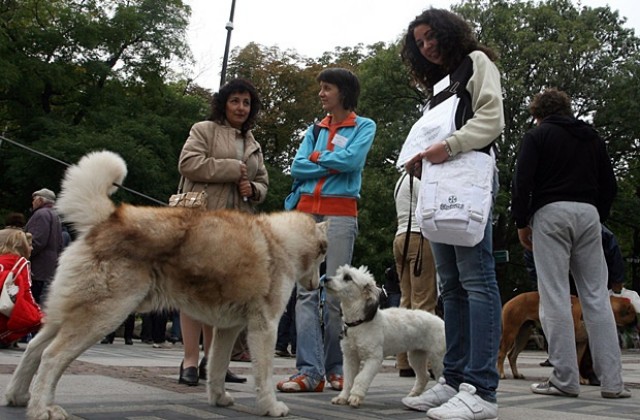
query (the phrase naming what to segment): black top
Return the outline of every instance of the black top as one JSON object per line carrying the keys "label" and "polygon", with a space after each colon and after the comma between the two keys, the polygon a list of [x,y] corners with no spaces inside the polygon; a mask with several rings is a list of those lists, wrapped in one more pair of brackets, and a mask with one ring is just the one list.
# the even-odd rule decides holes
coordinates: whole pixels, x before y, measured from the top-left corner
{"label": "black top", "polygon": [[518,228],[526,227],[531,216],[540,208],[549,203],[560,201],[568,201],[590,203],[597,207],[602,223],[608,217],[617,189],[617,184],[605,145],[595,129],[585,122],[572,117],[553,115],[544,119],[540,125],[527,132],[524,137],[518,159],[513,181],[512,198],[512,213]]}

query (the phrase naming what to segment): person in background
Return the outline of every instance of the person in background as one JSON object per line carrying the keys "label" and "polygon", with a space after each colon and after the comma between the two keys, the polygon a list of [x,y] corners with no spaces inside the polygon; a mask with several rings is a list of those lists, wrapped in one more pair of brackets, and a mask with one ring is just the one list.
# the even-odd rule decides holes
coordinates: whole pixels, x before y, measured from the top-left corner
{"label": "person in background", "polygon": [[46,298],[48,286],[53,280],[59,256],[63,249],[63,234],[61,221],[54,207],[56,196],[53,191],[44,188],[32,193],[32,205],[33,213],[25,226],[25,230],[33,235],[33,250],[31,256],[32,284],[31,288],[33,296],[37,303],[42,306]]}
{"label": "person in background", "polygon": [[26,218],[22,213],[14,212],[10,212],[5,217],[4,224],[5,228],[23,229],[26,223]]}
{"label": "person in background", "polygon": [[570,301],[569,272],[573,277],[582,311],[595,371],[601,383],[602,398],[628,398],[632,395],[624,385],[622,378],[621,354],[618,342],[617,331],[607,288],[607,267],[602,246],[602,224],[606,221],[617,190],[617,183],[604,142],[590,125],[574,117],[569,96],[565,92],[550,87],[534,97],[529,107],[537,126],[525,134],[518,157],[513,181],[512,210],[521,243],[525,249],[533,250],[540,298],[540,318],[548,343],[549,360],[554,368],[548,380],[531,385],[531,391],[536,394],[576,398],[581,390]]}
{"label": "person in background", "polygon": [[[498,386],[497,357],[501,333],[501,302],[496,276],[492,245],[492,218],[489,214],[483,239],[474,247],[456,246],[430,242],[440,281],[440,291],[443,303],[447,350],[444,359],[444,374],[435,385],[418,397],[405,397],[402,401],[407,407],[426,412],[430,419],[472,419],[477,420],[498,418],[498,409],[496,391]],[[409,23],[401,54],[415,80],[432,96],[435,84],[458,69],[468,57],[472,62],[472,74],[464,87],[463,96],[467,95],[473,115],[452,134],[419,153],[404,165],[408,173],[421,176],[423,158],[435,165],[444,163],[459,154],[488,148],[501,133],[504,125],[500,74],[494,62],[498,55],[478,42],[470,25],[458,16],[448,10],[429,8]],[[497,190],[497,171],[494,180],[494,195]]]}
{"label": "person in background", "polygon": [[[435,314],[437,299],[436,273],[435,264],[429,241],[422,236],[420,228],[414,217],[420,188],[420,181],[417,177],[412,180],[407,173],[403,172],[396,184],[394,191],[394,195],[397,219],[397,230],[393,245],[393,251],[395,259],[395,269],[399,275],[401,295],[400,308],[419,309]],[[409,364],[406,352],[397,355],[397,365],[400,377],[415,377],[415,373]]]}
{"label": "person in background", "polygon": [[14,287],[7,287],[7,295],[14,303],[8,316],[6,312],[0,313],[0,348],[18,347],[17,341],[21,338],[36,330],[40,325],[43,315],[30,290],[30,273],[28,261],[32,251],[32,238],[30,233],[25,233],[23,230],[13,227],[0,230],[0,291],[4,287],[10,272],[14,272]]}
{"label": "person in background", "polygon": [[[602,245],[608,274],[607,281],[607,288],[611,291],[620,291],[624,283],[624,259],[620,248],[614,234],[603,224],[601,225]],[[591,355],[589,346],[587,345],[585,353],[581,361],[579,368],[580,375],[588,381],[589,385],[600,386],[600,381],[595,373],[593,369]],[[525,249],[523,254],[526,268],[532,282],[532,289],[538,291],[537,281],[538,281],[533,252],[529,249]],[[578,294],[573,277],[570,273],[569,280],[570,294],[578,297]],[[552,363],[547,359],[539,364],[544,367],[551,367]],[[545,348],[547,348],[547,342],[545,337]]]}
{"label": "person in background", "polygon": [[[234,209],[247,212],[255,212],[255,206],[263,202],[267,193],[269,182],[261,147],[252,134],[251,129],[255,123],[261,106],[261,101],[255,88],[251,82],[243,79],[233,79],[222,86],[212,99],[211,112],[208,120],[194,124],[180,154],[178,166],[180,174],[185,178],[184,191],[206,191],[208,195],[207,209]],[[184,359],[180,368],[179,382],[191,386],[198,385],[198,379],[206,376],[207,355],[211,347],[212,339],[212,328],[188,316],[185,312],[180,312],[180,319],[184,348]],[[202,331],[205,355],[198,366],[199,350],[199,339]],[[240,378],[228,371],[226,382],[244,382],[247,378]]]}
{"label": "person in background", "polygon": [[[363,167],[375,136],[376,126],[372,120],[355,114],[361,86],[356,75],[345,68],[327,68],[319,73],[317,79],[320,88],[319,96],[322,107],[328,114],[318,125],[320,129],[316,139],[312,125],[308,128],[292,164],[291,175],[302,182],[299,187],[300,198],[295,208],[299,211],[312,214],[318,222],[328,221],[328,248],[326,258],[326,276],[333,276],[339,266],[351,263],[354,245],[358,228],[357,219]],[[340,347],[340,335],[343,328],[338,298],[327,293],[323,311],[324,331],[322,331],[319,307],[321,298],[319,290],[307,290],[298,284],[297,290],[296,317],[297,342],[296,351],[296,374],[277,383],[277,389],[283,392],[323,392],[326,377],[332,389],[341,390],[343,385],[342,353]]]}
{"label": "person in background", "polygon": [[286,307],[285,311],[282,315],[278,326],[277,339],[275,349],[275,354],[280,357],[295,357],[296,351],[296,338],[297,334],[295,324],[295,312],[297,289],[298,288],[294,287]]}
{"label": "person in background", "polygon": [[[124,329],[123,335],[125,344],[128,345],[133,345],[133,335],[135,324],[135,313],[131,313],[123,323]],[[116,330],[106,336],[101,342],[101,344],[113,344],[116,334]]]}
{"label": "person in background", "polygon": [[395,264],[395,262],[387,267],[384,272],[385,278],[382,288],[380,307],[383,308],[396,307],[400,307],[401,295],[400,281],[398,275]]}

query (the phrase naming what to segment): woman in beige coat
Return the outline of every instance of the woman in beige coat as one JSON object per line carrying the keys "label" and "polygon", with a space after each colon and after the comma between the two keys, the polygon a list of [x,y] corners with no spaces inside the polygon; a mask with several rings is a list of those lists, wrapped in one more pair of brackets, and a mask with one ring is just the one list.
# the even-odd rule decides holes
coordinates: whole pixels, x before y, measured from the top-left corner
{"label": "woman in beige coat", "polygon": [[[254,138],[250,130],[255,122],[261,105],[256,89],[250,82],[242,79],[234,79],[225,84],[213,97],[211,114],[208,120],[194,124],[180,154],[179,163],[179,171],[185,179],[184,191],[206,191],[208,195],[208,209],[235,209],[254,213],[254,206],[264,201],[268,188],[268,174],[266,170],[260,145]],[[212,328],[181,313],[180,318],[184,347],[184,359],[181,365],[179,382],[192,386],[197,385],[199,377],[205,379],[206,353],[210,349],[212,338]],[[198,368],[200,331],[203,331],[205,355]],[[228,371],[226,382],[245,382],[246,378],[239,378]]]}

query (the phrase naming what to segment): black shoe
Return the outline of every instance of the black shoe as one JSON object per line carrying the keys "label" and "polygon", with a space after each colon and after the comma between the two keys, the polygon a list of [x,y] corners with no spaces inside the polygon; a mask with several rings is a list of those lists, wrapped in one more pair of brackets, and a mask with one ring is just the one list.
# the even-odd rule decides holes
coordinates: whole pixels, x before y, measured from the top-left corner
{"label": "black shoe", "polygon": [[133,341],[132,338],[125,338],[125,344],[128,345],[133,345]]}
{"label": "black shoe", "polygon": [[238,376],[234,374],[230,371],[227,371],[225,378],[225,382],[232,383],[244,383],[248,380],[246,378]]}
{"label": "black shoe", "polygon": [[189,367],[185,369],[183,367],[183,363],[182,361],[180,368],[179,383],[185,384],[189,386],[194,386],[198,385],[199,380],[198,375],[198,368],[194,367]]}
{"label": "black shoe", "polygon": [[544,360],[546,361],[540,363],[540,366],[545,367],[550,367],[554,366],[550,363],[549,359]]}
{"label": "black shoe", "polygon": [[291,356],[291,354],[286,350],[276,349],[275,351],[275,355],[279,357],[290,358]]}
{"label": "black shoe", "polygon": [[399,376],[402,377],[414,377],[416,376],[415,371],[411,368],[407,368],[409,369],[400,369],[399,372]]}
{"label": "black shoe", "polygon": [[207,368],[206,370],[207,364],[207,358],[205,357],[203,357],[199,365],[198,372],[199,370],[199,378],[203,380],[206,380],[207,376]]}
{"label": "black shoe", "polygon": [[104,344],[112,344],[113,342],[114,341],[109,338],[110,337],[106,337],[99,343]]}

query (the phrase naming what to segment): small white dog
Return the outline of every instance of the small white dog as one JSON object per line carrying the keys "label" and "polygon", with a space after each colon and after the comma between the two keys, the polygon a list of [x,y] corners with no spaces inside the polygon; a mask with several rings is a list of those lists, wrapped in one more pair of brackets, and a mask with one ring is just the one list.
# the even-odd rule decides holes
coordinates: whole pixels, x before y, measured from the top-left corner
{"label": "small white dog", "polygon": [[354,407],[359,407],[372,381],[382,365],[385,356],[407,352],[409,363],[416,373],[416,380],[412,389],[408,396],[418,396],[424,391],[429,379],[429,366],[437,379],[442,375],[445,349],[444,321],[427,311],[396,308],[379,309],[379,297],[380,291],[367,267],[357,268],[345,265],[338,268],[336,276],[325,279],[325,286],[328,292],[338,297],[341,303],[344,326],[341,344],[344,360],[344,382],[343,389],[339,395],[331,400],[333,404],[344,405],[348,404]]}

